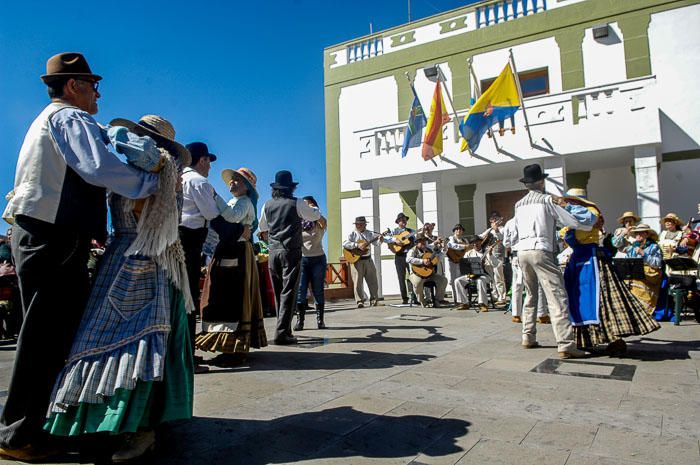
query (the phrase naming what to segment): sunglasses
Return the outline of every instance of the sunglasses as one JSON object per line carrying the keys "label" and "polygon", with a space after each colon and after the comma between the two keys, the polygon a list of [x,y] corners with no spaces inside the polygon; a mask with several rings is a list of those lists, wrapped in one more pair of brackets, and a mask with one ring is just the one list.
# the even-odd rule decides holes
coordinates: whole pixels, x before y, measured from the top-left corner
{"label": "sunglasses", "polygon": [[94,92],[98,92],[99,86],[99,81],[95,81],[78,79],[79,81],[89,83],[91,86]]}

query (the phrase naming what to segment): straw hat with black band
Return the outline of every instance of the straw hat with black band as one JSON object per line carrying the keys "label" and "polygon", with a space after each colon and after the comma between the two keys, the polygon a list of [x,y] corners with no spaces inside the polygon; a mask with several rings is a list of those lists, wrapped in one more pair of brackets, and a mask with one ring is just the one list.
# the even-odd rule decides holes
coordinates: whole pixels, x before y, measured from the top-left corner
{"label": "straw hat with black band", "polygon": [[636,224],[637,223],[641,220],[641,217],[637,216],[634,212],[630,211],[625,211],[616,221],[620,224],[624,224],[624,219],[629,218],[633,218]]}
{"label": "straw hat with black band", "polygon": [[671,212],[671,213],[666,214],[661,220],[661,224],[663,224],[667,221],[669,221],[673,222],[679,227],[683,226],[684,224],[680,217],[676,214]]}
{"label": "straw hat with black band", "polygon": [[630,231],[631,234],[634,234],[644,232],[648,233],[649,237],[654,241],[658,241],[658,235],[656,231],[652,229],[648,224],[640,223],[632,228]]}
{"label": "straw hat with black band", "polygon": [[155,140],[158,145],[164,148],[177,159],[178,163],[183,166],[190,166],[191,160],[191,155],[187,148],[175,140],[175,130],[172,124],[161,116],[155,115],[144,115],[137,123],[126,119],[120,118],[115,119],[110,122],[110,126],[121,126],[126,127],[130,131],[140,136],[148,136]]}

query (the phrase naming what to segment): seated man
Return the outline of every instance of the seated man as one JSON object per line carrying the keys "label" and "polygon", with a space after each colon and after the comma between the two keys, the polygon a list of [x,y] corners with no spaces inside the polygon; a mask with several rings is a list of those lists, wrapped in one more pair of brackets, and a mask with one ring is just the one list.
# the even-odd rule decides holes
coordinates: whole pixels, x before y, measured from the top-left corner
{"label": "seated man", "polygon": [[[471,281],[476,281],[478,298],[479,312],[488,312],[487,302],[488,304],[488,286],[492,280],[488,274],[479,275],[467,274],[456,279],[454,284],[457,292],[457,301],[461,304],[456,310],[464,310],[469,309],[469,305],[467,287]],[[478,258],[483,262],[484,256],[482,248],[483,241],[478,235],[473,235],[466,238],[471,248],[465,253],[465,259],[474,258]]]}
{"label": "seated man", "polygon": [[[415,247],[411,249],[407,256],[406,260],[409,265],[412,265],[409,279],[413,285],[417,296],[422,306],[425,307],[425,299],[423,290],[425,283],[430,282],[435,283],[435,302],[432,304],[437,307],[440,302],[444,301],[444,296],[447,285],[447,280],[443,275],[438,273],[438,264],[433,267],[432,263],[436,257],[439,265],[442,256],[441,250],[442,246],[439,241],[435,241],[432,247],[427,244],[428,238],[422,233],[416,234],[416,243]],[[433,269],[431,274],[425,278],[415,272],[414,266],[427,271],[432,267]],[[431,254],[424,258],[425,254]]]}

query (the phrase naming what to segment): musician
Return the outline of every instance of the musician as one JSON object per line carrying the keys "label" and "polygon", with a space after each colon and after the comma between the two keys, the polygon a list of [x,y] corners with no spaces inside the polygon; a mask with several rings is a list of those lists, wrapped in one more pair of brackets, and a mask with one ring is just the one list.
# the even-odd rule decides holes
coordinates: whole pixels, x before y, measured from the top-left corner
{"label": "musician", "polygon": [[[492,278],[487,273],[479,276],[468,274],[456,279],[454,284],[457,294],[457,301],[461,304],[456,310],[465,310],[469,309],[467,286],[472,281],[476,281],[477,285],[477,299],[480,312],[488,312],[488,285],[492,282]],[[467,238],[470,247],[465,254],[465,258],[478,258],[485,261],[484,251],[482,246],[484,242],[480,236],[472,235]]]}
{"label": "musician", "polygon": [[408,250],[415,244],[415,231],[407,227],[409,217],[403,213],[399,213],[395,221],[397,225],[391,233],[393,237],[384,238],[384,242],[391,243],[401,244],[400,240],[396,239],[396,237],[407,231],[410,233],[410,243],[399,251],[395,253],[394,261],[403,305],[409,303],[408,296],[410,292],[413,305],[418,303],[411,283],[407,277],[409,269],[406,259]]}
{"label": "musician", "polygon": [[662,256],[661,251],[657,243],[658,239],[657,233],[649,226],[641,222],[630,231],[634,238],[634,242],[630,245],[623,248],[627,258],[644,258],[644,280],[631,280],[631,291],[641,302],[649,313],[655,310],[660,290],[662,277],[661,269],[662,265]]}
{"label": "musician", "polygon": [[[674,213],[669,213],[661,219],[661,223],[664,227],[664,230],[660,233],[658,243],[661,249],[662,253],[664,259],[669,259],[676,255],[676,252],[683,235],[681,228],[684,226],[682,220]],[[688,250],[683,250],[678,253],[684,253]]]}
{"label": "musician", "polygon": [[351,272],[354,285],[354,294],[357,305],[357,308],[363,308],[366,297],[364,290],[364,283],[366,282],[370,293],[369,302],[369,306],[376,306],[378,298],[378,286],[376,270],[375,266],[371,258],[371,243],[380,239],[382,235],[373,232],[366,229],[367,222],[365,216],[360,216],[355,219],[355,230],[350,233],[347,240],[343,242],[343,247],[349,250],[359,249],[363,252],[361,257],[358,261],[351,265]]}
{"label": "musician", "polygon": [[[409,279],[413,285],[417,296],[421,306],[425,306],[425,300],[423,290],[425,282],[435,282],[435,300],[434,304],[436,307],[440,304],[444,302],[444,296],[447,283],[447,279],[441,274],[436,271],[428,278],[424,278],[418,275],[412,270]],[[439,240],[434,241],[433,246],[429,245],[427,236],[423,233],[416,234],[416,246],[409,251],[406,260],[409,265],[422,265],[426,266],[430,265],[430,259],[422,257],[427,253],[435,253],[440,261],[442,258],[442,254],[440,250],[443,247]]]}
{"label": "musician", "polygon": [[496,306],[502,306],[506,304],[506,293],[507,291],[504,272],[505,256],[505,248],[503,245],[503,235],[502,228],[504,223],[503,218],[498,212],[494,211],[489,218],[490,227],[479,236],[484,242],[483,246],[486,258],[485,262],[494,278],[495,289],[497,296]]}
{"label": "musician", "polygon": [[616,221],[622,226],[616,229],[611,240],[612,244],[618,251],[618,257],[624,257],[625,255],[624,249],[634,241],[634,237],[631,233],[632,228],[642,219],[631,211],[626,211]]}
{"label": "musician", "polygon": [[428,222],[423,225],[423,232],[426,238],[428,244],[432,244],[437,238],[437,236],[433,234],[434,229],[436,225],[436,223],[432,223]]}
{"label": "musician", "polygon": [[[464,232],[464,228],[461,224],[457,224],[452,228],[453,235],[448,238],[447,250],[454,250],[464,254],[470,246],[467,240],[463,236]],[[461,276],[460,263],[459,261],[455,262],[450,258],[449,263],[450,279],[449,283],[452,288],[453,295],[456,304],[457,298],[454,282],[457,278]]]}
{"label": "musician", "polygon": [[[679,244],[679,249],[681,246],[684,250],[684,254],[691,257],[696,261],[700,261],[700,247],[697,247],[698,242],[700,242],[700,221],[693,218],[692,217],[683,229],[683,236]],[[700,202],[697,206],[698,215],[700,215]]]}

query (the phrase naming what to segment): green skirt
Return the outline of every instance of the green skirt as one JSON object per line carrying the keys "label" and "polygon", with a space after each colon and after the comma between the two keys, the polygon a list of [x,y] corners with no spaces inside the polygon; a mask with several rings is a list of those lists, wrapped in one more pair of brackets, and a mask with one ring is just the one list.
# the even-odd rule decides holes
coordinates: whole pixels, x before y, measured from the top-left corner
{"label": "green skirt", "polygon": [[152,428],[164,422],[191,418],[193,410],[193,365],[191,344],[184,301],[181,292],[171,285],[170,293],[173,304],[171,315],[171,330],[168,340],[163,381],[138,381],[134,390],[117,389],[114,396],[105,399],[104,403],[96,404],[81,403],[70,407],[63,413],[52,413],[43,428],[54,436],[77,436],[83,434],[106,432],[113,434],[131,433],[143,428]]}

